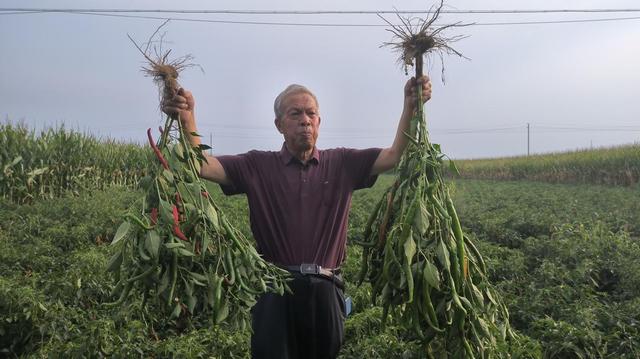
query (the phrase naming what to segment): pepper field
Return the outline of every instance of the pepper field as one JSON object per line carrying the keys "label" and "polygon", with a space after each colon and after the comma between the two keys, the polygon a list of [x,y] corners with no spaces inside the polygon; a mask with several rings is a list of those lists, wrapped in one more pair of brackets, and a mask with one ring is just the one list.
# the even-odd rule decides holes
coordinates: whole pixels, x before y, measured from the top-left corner
{"label": "pepper field", "polygon": [[[101,304],[112,300],[113,279],[104,270],[114,249],[108,245],[125,211],[139,200],[141,194],[130,184],[145,171],[148,148],[100,141],[87,135],[70,135],[62,129],[50,130],[49,138],[73,138],[87,148],[121,150],[131,155],[114,169],[95,160],[90,171],[78,151],[56,152],[56,146],[23,128],[20,137],[16,126],[2,126],[0,133],[2,139],[21,137],[25,142],[10,147],[7,139],[0,150],[0,273],[0,357],[125,357],[248,358],[250,332],[225,327],[192,330],[186,322],[170,321],[137,300],[122,308],[105,307]],[[637,183],[627,186],[533,182],[526,178],[516,181],[453,179],[452,195],[465,231],[477,241],[487,263],[490,278],[508,306],[512,325],[521,338],[518,343],[503,349],[515,358],[640,358],[640,242],[640,189]],[[341,353],[341,358],[424,358],[423,351],[405,330],[392,325],[380,331],[381,308],[371,304],[369,286],[356,287],[353,281],[359,269],[360,247],[352,245],[344,268],[348,295],[354,299],[353,311],[346,322],[346,342]],[[354,193],[348,238],[358,240],[372,207],[393,178],[382,175],[374,188]],[[224,197],[215,184],[210,186],[212,194],[233,223],[250,238],[246,201],[242,196]],[[48,150],[38,152],[24,143],[40,140]],[[99,172],[102,182],[90,178]],[[107,173],[118,174],[110,180]]]}

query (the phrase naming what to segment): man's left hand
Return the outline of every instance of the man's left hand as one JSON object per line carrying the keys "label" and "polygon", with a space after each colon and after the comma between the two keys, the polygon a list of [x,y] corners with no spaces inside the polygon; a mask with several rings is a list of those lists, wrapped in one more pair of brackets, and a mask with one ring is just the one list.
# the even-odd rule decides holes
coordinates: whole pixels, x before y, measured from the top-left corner
{"label": "man's left hand", "polygon": [[417,79],[417,80],[413,77],[407,81],[404,90],[405,106],[409,106],[410,108],[414,108],[417,101],[418,91],[418,86],[422,86],[422,99],[423,103],[428,101],[431,97],[432,91],[432,87],[431,82],[429,76],[424,75]]}

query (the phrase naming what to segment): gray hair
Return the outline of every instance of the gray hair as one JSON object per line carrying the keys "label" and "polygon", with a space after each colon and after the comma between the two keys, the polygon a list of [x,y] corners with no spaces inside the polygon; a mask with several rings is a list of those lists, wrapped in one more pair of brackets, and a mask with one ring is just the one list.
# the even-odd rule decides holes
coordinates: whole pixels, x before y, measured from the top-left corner
{"label": "gray hair", "polygon": [[274,102],[274,111],[276,119],[280,119],[283,115],[284,110],[282,107],[284,100],[289,96],[294,94],[303,93],[310,95],[314,100],[317,106],[319,107],[318,101],[315,95],[306,87],[301,85],[295,84],[291,84],[277,96]]}

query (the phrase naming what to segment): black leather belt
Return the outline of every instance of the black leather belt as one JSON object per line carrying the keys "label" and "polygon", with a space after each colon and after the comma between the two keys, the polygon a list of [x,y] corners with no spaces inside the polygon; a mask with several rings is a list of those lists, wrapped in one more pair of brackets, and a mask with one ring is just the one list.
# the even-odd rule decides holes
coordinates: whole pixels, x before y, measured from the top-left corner
{"label": "black leather belt", "polygon": [[287,270],[300,273],[304,275],[308,274],[315,275],[321,275],[330,278],[340,273],[340,269],[333,269],[323,268],[322,266],[315,264],[310,264],[304,263],[299,265],[293,266],[282,266]]}
{"label": "black leather belt", "polygon": [[299,273],[303,275],[314,275],[326,278],[334,282],[339,288],[344,289],[344,283],[339,276],[340,272],[341,272],[340,268],[333,269],[325,268],[317,264],[313,264],[303,263],[303,264],[292,266],[280,266],[289,271]]}

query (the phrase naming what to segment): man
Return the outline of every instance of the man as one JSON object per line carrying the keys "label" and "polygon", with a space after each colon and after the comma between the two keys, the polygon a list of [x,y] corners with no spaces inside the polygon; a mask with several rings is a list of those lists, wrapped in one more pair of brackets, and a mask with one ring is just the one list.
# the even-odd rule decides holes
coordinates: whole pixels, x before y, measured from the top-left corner
{"label": "man", "polygon": [[[249,205],[251,228],[257,243],[258,250],[265,259],[290,271],[294,279],[290,284],[293,294],[281,296],[270,293],[261,296],[252,310],[252,330],[251,350],[253,358],[336,358],[344,337],[343,327],[345,314],[342,280],[338,272],[345,257],[347,222],[352,192],[357,189],[371,187],[379,174],[393,168],[398,163],[407,144],[406,135],[417,100],[416,86],[423,86],[423,102],[431,98],[431,84],[427,76],[417,79],[409,79],[404,88],[404,105],[393,144],[385,149],[373,148],[361,150],[341,148],[320,151],[315,146],[321,121],[318,102],[314,94],[305,87],[298,85],[290,85],[274,101],[275,126],[285,139],[280,151],[254,151],[234,156],[209,156],[201,171],[201,177],[218,183],[226,195],[246,193]],[[197,132],[194,112],[195,102],[191,92],[180,89],[175,97],[164,101],[163,111],[171,115],[179,114],[187,133]],[[191,144],[198,145],[201,141],[198,137],[190,137]]]}

